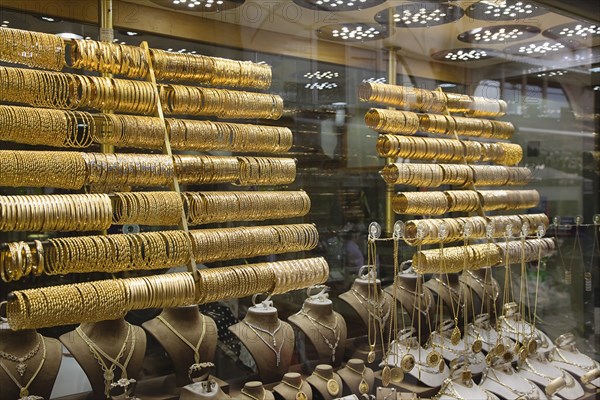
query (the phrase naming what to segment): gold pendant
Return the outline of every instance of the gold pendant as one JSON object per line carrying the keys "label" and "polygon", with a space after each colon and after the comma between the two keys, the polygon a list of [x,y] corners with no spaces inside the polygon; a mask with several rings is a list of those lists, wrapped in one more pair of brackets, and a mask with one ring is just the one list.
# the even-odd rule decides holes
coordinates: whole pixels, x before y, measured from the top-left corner
{"label": "gold pendant", "polygon": [[526,347],[522,347],[518,353],[520,361],[523,362],[525,361],[528,356],[528,352]]}
{"label": "gold pendant", "polygon": [[514,357],[514,353],[510,351],[506,351],[503,355],[503,360],[506,362],[512,362],[512,361]]}
{"label": "gold pendant", "polygon": [[483,343],[481,339],[477,338],[473,343],[471,347],[473,353],[477,353],[481,352],[483,347]]}
{"label": "gold pendant", "polygon": [[367,382],[362,378],[360,383],[358,389],[359,387],[359,392],[362,394],[367,394],[369,391],[369,386]]}
{"label": "gold pendant", "polygon": [[329,379],[327,382],[327,389],[328,393],[332,396],[337,396],[339,392],[339,384],[333,379]]}
{"label": "gold pendant", "polygon": [[438,365],[441,358],[440,354],[436,351],[434,350],[429,353],[428,354],[426,358],[426,362],[429,367],[434,367]]}
{"label": "gold pendant", "polygon": [[443,359],[440,359],[438,366],[438,369],[441,374],[445,369],[446,365]]}
{"label": "gold pendant", "polygon": [[[391,371],[389,366],[387,365],[385,365],[382,371],[382,385],[385,387],[389,386],[391,379]],[[363,381],[364,383],[364,378]]]}
{"label": "gold pendant", "polygon": [[501,355],[505,352],[506,348],[503,343],[498,343],[494,348],[492,352],[496,355],[500,356]]}
{"label": "gold pendant", "polygon": [[401,367],[403,372],[406,373],[410,372],[413,368],[415,364],[415,360],[413,355],[411,354],[406,354],[406,355],[402,357],[401,363]]}
{"label": "gold pendant", "polygon": [[308,400],[307,395],[302,391],[298,391],[295,397],[296,400]]}
{"label": "gold pendant", "polygon": [[404,373],[402,369],[397,367],[395,367],[391,369],[391,381],[394,383],[399,383],[403,381],[404,379]]}
{"label": "gold pendant", "polygon": [[488,366],[491,366],[493,362],[495,355],[491,352],[489,352],[486,356],[486,362]]}
{"label": "gold pendant", "polygon": [[368,353],[367,358],[367,360],[369,364],[373,363],[374,362],[376,358],[376,354],[374,350],[373,349]]}
{"label": "gold pendant", "polygon": [[456,346],[457,345],[460,343],[461,336],[461,332],[459,327],[457,326],[455,326],[452,332],[451,337],[451,341],[452,345]]}
{"label": "gold pendant", "polygon": [[29,392],[27,388],[26,387],[22,387],[20,390],[20,397],[27,397],[29,394]]}
{"label": "gold pendant", "polygon": [[527,343],[527,348],[529,353],[532,354],[536,353],[537,352],[538,344],[537,340],[535,338],[531,338]]}

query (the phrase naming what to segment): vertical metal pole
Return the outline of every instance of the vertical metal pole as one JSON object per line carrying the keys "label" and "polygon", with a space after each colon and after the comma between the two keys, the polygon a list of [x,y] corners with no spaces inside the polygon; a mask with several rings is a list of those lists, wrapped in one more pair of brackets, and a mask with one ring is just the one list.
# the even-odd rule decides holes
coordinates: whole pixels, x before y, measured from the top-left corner
{"label": "vertical metal pole", "polygon": [[[390,236],[393,232],[393,228],[395,221],[395,215],[392,207],[392,203],[395,192],[395,184],[386,184],[385,219],[385,232]],[[397,61],[396,48],[392,47],[388,47],[388,77],[387,79],[389,84],[394,85],[397,83]],[[396,160],[393,158],[386,158],[386,164],[392,163]]]}
{"label": "vertical metal pole", "polygon": [[[112,0],[98,0],[98,9],[99,31],[99,40],[105,42],[112,42],[114,38],[113,21],[113,7]],[[102,144],[101,147],[101,152],[106,153],[114,153],[114,146]],[[112,78],[112,74],[103,73],[102,76]],[[110,110],[102,110],[103,113],[110,113]]]}

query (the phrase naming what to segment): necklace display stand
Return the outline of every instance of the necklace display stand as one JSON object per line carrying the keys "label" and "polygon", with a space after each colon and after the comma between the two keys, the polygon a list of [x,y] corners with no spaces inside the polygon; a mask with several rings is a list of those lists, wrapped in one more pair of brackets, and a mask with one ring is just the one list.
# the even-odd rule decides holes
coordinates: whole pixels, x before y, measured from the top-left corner
{"label": "necklace display stand", "polygon": [[309,383],[302,379],[302,377],[299,373],[291,372],[285,374],[282,379],[281,383],[274,387],[273,390],[275,397],[279,400],[313,400],[312,389]]}
{"label": "necklace display stand", "polygon": [[538,339],[538,352],[549,352],[553,350],[555,346],[545,333],[533,326],[530,322],[524,321],[519,312],[515,311],[519,306],[515,303],[509,303],[504,305],[505,315],[499,318],[501,323],[499,325],[503,335],[517,342],[522,342],[534,337]]}
{"label": "necklace display stand", "polygon": [[[474,322],[467,325],[466,333],[472,341],[478,338],[482,341],[482,351],[489,352],[497,345],[499,338],[498,332],[491,326],[489,319],[489,314],[481,314],[476,316]],[[502,344],[508,349],[514,348],[515,342],[511,339],[505,336],[502,336]]]}
{"label": "necklace display stand", "polygon": [[[469,315],[469,310],[466,309],[470,303],[470,295],[469,290],[462,285],[458,278],[458,274],[438,274],[422,285],[434,295],[434,305],[439,306],[439,301],[437,301],[440,297],[444,313],[443,317],[446,318],[454,319],[455,315],[453,310],[457,309],[457,317],[459,321],[464,321],[464,311]],[[436,326],[440,324],[439,317],[439,310],[430,313],[431,322]],[[459,300],[461,304],[459,306]]]}
{"label": "necklace display stand", "polygon": [[600,364],[578,350],[575,345],[575,338],[573,334],[570,333],[559,336],[556,340],[556,345],[552,352],[549,353],[549,358],[553,366],[560,368],[578,377],[583,385],[592,385],[596,387],[600,387]]}
{"label": "necklace display stand", "polygon": [[455,400],[459,399],[463,400],[498,400],[498,396],[486,391],[474,383],[472,376],[472,372],[470,368],[466,366],[465,359],[461,357],[462,358],[456,360],[448,378],[443,383],[439,392],[434,398],[436,400]]}
{"label": "necklace display stand", "polygon": [[43,337],[34,330],[12,331],[5,323],[0,323],[0,363],[4,366],[0,370],[0,399],[17,399],[31,395],[39,396],[49,400],[61,364],[62,356],[62,347],[59,341],[55,339]]}
{"label": "necklace display stand", "polygon": [[209,379],[208,381],[199,382],[190,384],[183,387],[181,393],[180,400],[201,400],[205,399],[218,400],[227,400],[232,398],[223,392],[219,385],[213,380]]}
{"label": "necklace display stand", "polygon": [[[81,324],[76,330],[60,336],[60,340],[73,356],[82,368],[89,380],[92,388],[94,399],[105,399],[107,383],[115,382],[124,375],[121,367],[125,367],[127,379],[138,379],[141,371],[146,348],[146,335],[143,329],[129,324],[123,319],[115,320]],[[106,358],[100,351],[118,362],[120,366]],[[95,356],[94,351],[101,354]]]}
{"label": "necklace display stand", "polygon": [[[380,324],[385,327],[390,319],[391,311],[391,299],[389,295],[381,289],[381,282],[378,278],[375,281],[375,288],[377,295],[380,300],[379,305],[374,305],[380,309],[379,315],[373,315],[371,310],[374,308],[372,304],[373,300],[369,298],[369,285],[373,286],[373,280],[370,281],[362,276],[354,281],[350,290],[339,295],[338,298],[350,306],[360,318],[364,325],[364,332],[368,331],[369,320],[371,320],[371,331],[378,335]],[[354,338],[355,350],[351,358],[359,358],[367,362],[370,349],[368,343]],[[381,341],[376,339],[376,345],[375,349],[376,355],[376,360],[380,360],[383,354]],[[372,292],[370,297],[374,297]]]}
{"label": "necklace display stand", "polygon": [[249,308],[245,317],[241,322],[229,327],[230,331],[236,336],[247,349],[256,363],[260,379],[264,382],[273,382],[281,380],[284,374],[289,368],[293,354],[295,337],[292,327],[279,319],[277,309],[273,307],[272,302],[268,299],[259,304],[256,304]]}
{"label": "necklace display stand", "polygon": [[444,359],[450,362],[460,357],[464,357],[468,358],[470,371],[474,374],[479,374],[483,372],[487,366],[485,356],[481,351],[475,353],[469,345],[465,343],[465,339],[462,339],[457,345],[453,345],[449,336],[452,332],[453,324],[449,329],[443,330],[441,335],[437,332],[433,332],[430,337],[430,343],[433,349],[440,351]]}
{"label": "necklace display stand", "polygon": [[330,365],[321,364],[316,366],[314,372],[306,380],[313,389],[313,398],[316,400],[329,400],[336,399],[342,396],[342,381],[339,375],[335,373]]}
{"label": "necklace display stand", "polygon": [[[175,387],[181,387],[192,382],[193,376],[190,372],[190,367],[201,362],[213,362],[217,344],[217,328],[215,322],[209,317],[200,314],[198,307],[194,305],[182,307],[164,309],[158,317],[144,323],[142,327],[156,339],[166,351],[173,364],[175,373]],[[174,386],[165,381],[165,388]]]}
{"label": "necklace display stand", "polygon": [[347,333],[346,324],[344,318],[333,310],[333,304],[326,294],[323,289],[323,291],[306,299],[300,311],[288,318],[288,322],[301,331],[308,339],[316,353],[317,357],[308,356],[308,360],[319,360],[320,363],[330,363],[334,366],[340,365],[343,359],[345,348]]}
{"label": "necklace display stand", "polygon": [[479,386],[485,390],[507,400],[525,399],[530,400],[548,400],[543,392],[538,386],[518,375],[509,363],[492,366],[488,368]]}
{"label": "necklace display stand", "polygon": [[536,353],[535,355],[531,355],[519,366],[518,375],[535,383],[539,386],[545,388],[545,392],[548,397],[557,396],[564,399],[571,400],[579,399],[584,395],[584,391],[577,379],[567,372],[553,365],[548,359],[546,354],[540,353]]}
{"label": "necklace display stand", "polygon": [[490,268],[482,268],[474,271],[467,270],[467,271],[459,277],[460,282],[468,289],[475,313],[486,313],[489,315],[497,315],[500,313],[498,300],[499,292],[499,284],[492,276]]}
{"label": "necklace display stand", "polygon": [[350,393],[359,396],[372,393],[374,389],[375,377],[372,369],[368,368],[365,364],[363,360],[357,359],[349,359],[345,367],[337,371],[338,375],[340,376],[344,384],[344,393]]}
{"label": "necklace display stand", "polygon": [[272,392],[266,390],[263,385],[261,381],[250,381],[245,384],[241,391],[239,395],[239,400],[276,400]]}

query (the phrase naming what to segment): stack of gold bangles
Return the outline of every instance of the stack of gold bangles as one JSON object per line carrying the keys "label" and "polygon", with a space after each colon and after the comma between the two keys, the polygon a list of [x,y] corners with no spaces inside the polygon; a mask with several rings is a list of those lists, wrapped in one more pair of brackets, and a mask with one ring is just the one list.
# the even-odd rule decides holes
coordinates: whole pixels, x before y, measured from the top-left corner
{"label": "stack of gold bangles", "polygon": [[421,187],[437,187],[443,185],[452,185],[463,186],[471,183],[483,186],[525,185],[532,179],[532,172],[528,168],[516,167],[496,166],[478,165],[436,164],[391,163],[387,165],[381,172],[383,179],[390,184],[400,184]]}
{"label": "stack of gold bangles", "polygon": [[516,144],[497,142],[499,143],[481,143],[473,141],[459,141],[451,139],[443,139],[399,136],[395,135],[380,135],[376,145],[379,156],[384,157],[405,158],[419,160],[434,160],[441,162],[461,163],[466,162],[485,162],[490,161],[502,165],[516,165],[521,161],[523,154],[522,147]]}
{"label": "stack of gold bangles", "polygon": [[482,208],[486,211],[503,210],[515,210],[533,208],[539,203],[540,197],[537,190],[493,190],[489,191],[483,190],[478,191],[466,190],[455,190],[440,192],[435,191],[425,192],[401,192],[394,196],[392,203],[393,210],[398,214],[419,215],[440,215],[450,212],[472,212]]}
{"label": "stack of gold bangles", "polygon": [[0,61],[6,62],[23,64],[32,67],[60,71],[65,63],[65,44],[63,39],[57,35],[2,27],[0,29]]}
{"label": "stack of gold bangles", "polygon": [[199,280],[195,283],[191,273],[177,273],[120,279],[114,279],[16,291],[12,292],[8,299],[7,312],[10,327],[15,330],[30,329],[115,319],[123,317],[128,311],[140,309],[173,307],[215,301],[235,297],[242,297],[261,292],[278,294],[307,287],[325,282],[329,274],[329,267],[323,258],[305,259],[199,270]]}
{"label": "stack of gold bangles", "polygon": [[197,262],[208,262],[291,252],[307,251],[315,248],[318,243],[318,233],[314,225],[306,224],[226,228],[185,231],[167,231],[126,234],[82,236],[49,239],[45,246],[36,241],[33,250],[26,242],[10,242],[0,253],[0,277],[6,282],[18,280],[30,274],[45,273],[51,275],[58,274],[96,272],[115,272],[158,269],[179,266],[189,263],[192,254]]}
{"label": "stack of gold bangles", "polygon": [[[470,224],[471,230],[468,239],[479,239],[488,237],[487,225],[491,224],[495,227],[489,238],[499,238],[505,235],[507,227],[511,227],[511,234],[517,237],[525,223],[527,227],[527,234],[532,235],[536,233],[540,225],[547,229],[549,222],[547,215],[541,214],[519,215],[508,215],[484,217],[466,217],[433,219],[411,220],[406,222],[405,234],[404,239],[411,245],[418,245],[440,243],[448,243],[463,240],[464,236],[464,228],[466,224]],[[440,238],[440,230],[443,225],[446,230],[446,235]],[[418,233],[421,226],[426,228],[422,237],[419,237]]]}
{"label": "stack of gold bangles", "polygon": [[554,240],[549,238],[542,239],[518,240],[510,242],[501,242],[497,244],[490,243],[419,251],[413,255],[413,267],[418,274],[433,273],[456,273],[465,270],[476,270],[480,268],[516,263],[536,261],[540,257],[545,257],[551,254],[555,248]]}
{"label": "stack of gold bangles", "polygon": [[145,53],[141,47],[119,44],[115,43],[90,40],[74,40],[70,46],[70,67],[79,69],[83,69],[131,77],[138,77],[142,78],[146,77],[149,71],[149,66]]}

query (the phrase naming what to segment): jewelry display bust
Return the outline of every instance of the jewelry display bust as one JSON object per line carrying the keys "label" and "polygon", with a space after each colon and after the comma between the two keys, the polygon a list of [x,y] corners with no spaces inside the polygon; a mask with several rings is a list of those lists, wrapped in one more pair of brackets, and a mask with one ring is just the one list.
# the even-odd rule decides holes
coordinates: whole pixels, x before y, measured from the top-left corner
{"label": "jewelry display bust", "polygon": [[214,380],[210,379],[209,380],[201,382],[194,383],[184,386],[181,391],[180,400],[200,400],[204,399],[219,400],[224,400],[231,399],[231,397],[222,391],[218,384]]}
{"label": "jewelry display bust", "polygon": [[13,331],[6,327],[0,327],[0,385],[0,399],[17,399],[28,395],[37,396],[49,399],[60,367],[62,356],[61,343],[55,339],[43,337],[34,330]]}
{"label": "jewelry display bust", "polygon": [[549,358],[554,366],[565,370],[579,378],[584,385],[590,384],[600,388],[600,364],[588,356],[580,352],[575,345],[575,336],[571,333],[567,333],[558,337],[555,341],[556,345],[552,352],[549,353]]}
{"label": "jewelry display bust", "polygon": [[492,316],[499,314],[499,302],[497,301],[499,296],[499,284],[493,277],[490,268],[484,268],[472,271],[468,270],[460,276],[459,280],[469,291],[475,313],[486,313]]}
{"label": "jewelry display bust", "polygon": [[274,400],[275,398],[272,392],[266,390],[263,386],[262,382],[256,381],[247,382],[241,390],[239,397],[240,400]]}
{"label": "jewelry display bust", "polygon": [[581,398],[584,394],[584,390],[576,378],[564,370],[557,367],[550,362],[546,353],[536,353],[527,357],[521,364],[519,368],[518,375],[525,379],[529,380],[544,388],[547,396],[551,397],[555,395],[568,400],[573,400]]}
{"label": "jewelry display bust", "polygon": [[340,369],[337,373],[341,378],[345,388],[344,393],[350,393],[359,396],[372,393],[374,388],[375,379],[373,369],[367,368],[363,360],[357,359],[350,359],[344,368]]}
{"label": "jewelry display bust", "polygon": [[327,298],[325,292],[321,295],[312,296],[306,299],[300,311],[288,318],[288,322],[303,332],[315,349],[318,357],[307,357],[311,360],[318,360],[322,363],[325,362],[335,366],[340,364],[344,355],[347,332],[345,320],[342,316],[334,311],[332,301]]}
{"label": "jewelry display bust", "polygon": [[[468,288],[461,284],[459,280],[458,274],[437,274],[423,285],[434,294],[436,299],[440,296],[445,318],[449,318],[454,319],[456,316],[459,321],[464,321],[464,311],[468,312],[467,317],[471,315],[469,303],[470,301],[470,296]],[[431,315],[432,324],[439,325],[439,309]],[[440,304],[436,300],[434,304]],[[467,306],[469,310],[464,310]]]}
{"label": "jewelry display bust", "polygon": [[176,376],[176,387],[181,387],[193,382],[194,374],[190,375],[190,366],[197,365],[201,362],[213,362],[216,349],[218,332],[216,324],[212,318],[202,315],[197,306],[190,306],[164,309],[158,317],[144,323],[142,327],[156,339],[166,351],[173,364]]}
{"label": "jewelry display bust", "polygon": [[281,380],[283,373],[289,369],[293,353],[295,336],[292,327],[279,319],[277,309],[273,307],[271,301],[265,300],[261,304],[250,307],[245,317],[241,322],[229,327],[229,331],[236,335],[252,356],[256,363],[261,380],[269,383]]}
{"label": "jewelry display bust", "polygon": [[94,399],[105,399],[110,388],[110,384],[117,381],[121,378],[138,379],[141,370],[146,348],[146,334],[142,328],[131,325],[123,319],[81,324],[76,330],[62,335],[60,340],[73,356],[82,368],[89,380],[92,388]]}
{"label": "jewelry display bust", "polygon": [[338,398],[342,395],[342,381],[339,375],[335,373],[330,365],[321,364],[316,366],[316,367],[312,374],[306,380],[318,395],[314,395],[317,399],[330,400]]}
{"label": "jewelry display bust", "polygon": [[285,374],[282,379],[281,383],[274,387],[273,391],[277,399],[286,400],[312,400],[313,398],[311,385],[304,380],[299,373],[290,372]]}
{"label": "jewelry display bust", "polygon": [[[432,318],[431,323],[437,313],[435,309],[435,302],[431,292],[423,282],[422,276],[415,273],[410,270],[398,273],[396,280],[396,285],[390,285],[383,290],[397,300],[399,306],[407,314],[406,321],[409,325],[413,321],[415,330],[419,325],[419,317],[422,323],[420,323],[423,343],[429,334],[425,327],[429,326],[428,318]],[[413,319],[413,313],[417,310],[421,311],[416,315]],[[417,294],[419,285],[421,288],[420,293]],[[401,314],[398,318],[402,318]]]}

